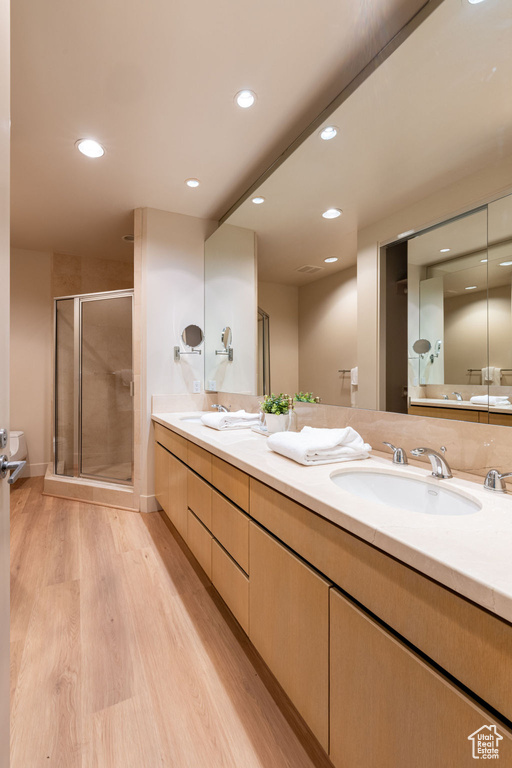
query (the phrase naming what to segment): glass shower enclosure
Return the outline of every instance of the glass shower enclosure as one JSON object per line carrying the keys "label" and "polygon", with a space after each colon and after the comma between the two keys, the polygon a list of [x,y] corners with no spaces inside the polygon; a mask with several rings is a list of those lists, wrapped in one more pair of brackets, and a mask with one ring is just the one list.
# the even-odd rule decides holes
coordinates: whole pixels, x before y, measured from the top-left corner
{"label": "glass shower enclosure", "polygon": [[86,478],[129,485],[133,483],[133,382],[132,335],[133,290],[55,298],[55,373],[54,396],[54,471],[57,475]]}

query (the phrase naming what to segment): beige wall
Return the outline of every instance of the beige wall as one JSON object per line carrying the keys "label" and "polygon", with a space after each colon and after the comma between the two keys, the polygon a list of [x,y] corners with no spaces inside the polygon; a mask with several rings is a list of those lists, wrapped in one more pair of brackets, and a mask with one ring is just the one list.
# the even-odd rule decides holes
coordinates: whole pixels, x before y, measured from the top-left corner
{"label": "beige wall", "polygon": [[[467,369],[472,368],[480,369],[489,365],[502,368],[512,368],[512,354],[511,287],[508,285],[464,295],[445,299],[445,383],[452,383],[481,385],[481,378],[475,374],[468,378]],[[487,312],[489,319],[489,359],[487,355]],[[510,380],[507,373],[507,378],[503,378],[502,383],[507,384]]]}
{"label": "beige wall", "polygon": [[352,267],[303,286],[299,289],[299,390],[312,392],[325,403],[337,405],[350,406],[350,375],[338,373],[338,369],[351,369],[357,365],[357,281],[356,268]]}
{"label": "beige wall", "polygon": [[99,259],[36,251],[11,249],[11,355],[10,383],[12,392],[10,407],[12,429],[25,431],[28,449],[28,466],[23,473],[27,475],[43,475],[52,457],[52,423],[53,374],[52,370],[53,350],[53,297],[122,289],[133,287],[132,246],[126,245],[130,252],[125,261]]}
{"label": "beige wall", "polygon": [[11,250],[11,324],[10,373],[11,391],[10,408],[12,429],[25,431],[28,449],[28,465],[23,474],[43,475],[51,458],[52,368],[52,346],[53,340],[52,317],[51,274],[52,254],[38,251]]}
{"label": "beige wall", "polygon": [[[8,374],[9,356],[9,174],[10,134],[10,25],[8,0],[0,0],[0,277],[0,360],[4,371],[0,378],[0,427],[9,429],[9,378]],[[0,482],[0,765],[7,767],[9,763],[9,571],[9,486],[5,480]]]}
{"label": "beige wall", "polygon": [[495,166],[491,166],[456,183],[443,188],[416,204],[392,213],[380,221],[358,231],[357,275],[358,295],[357,318],[357,357],[359,369],[359,380],[358,403],[361,408],[379,409],[381,400],[379,389],[380,342],[379,333],[379,265],[381,244],[397,239],[400,233],[411,230],[418,230],[436,224],[510,192],[510,180],[512,176],[512,156],[501,159]]}
{"label": "beige wall", "polygon": [[299,390],[299,290],[298,286],[292,286],[266,282],[258,282],[258,306],[269,315],[270,361],[271,389],[275,392],[283,392],[292,395]]}

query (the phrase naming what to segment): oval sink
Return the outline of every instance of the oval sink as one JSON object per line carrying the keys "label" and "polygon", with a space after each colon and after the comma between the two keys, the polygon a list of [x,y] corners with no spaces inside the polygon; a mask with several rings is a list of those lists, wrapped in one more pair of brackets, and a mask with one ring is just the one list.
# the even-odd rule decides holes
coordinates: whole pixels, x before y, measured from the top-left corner
{"label": "oval sink", "polygon": [[392,473],[365,471],[342,471],[336,474],[331,475],[331,480],[340,488],[360,498],[412,512],[434,515],[448,515],[452,516],[473,514],[481,509],[481,504],[457,492],[440,485],[437,481],[431,482]]}

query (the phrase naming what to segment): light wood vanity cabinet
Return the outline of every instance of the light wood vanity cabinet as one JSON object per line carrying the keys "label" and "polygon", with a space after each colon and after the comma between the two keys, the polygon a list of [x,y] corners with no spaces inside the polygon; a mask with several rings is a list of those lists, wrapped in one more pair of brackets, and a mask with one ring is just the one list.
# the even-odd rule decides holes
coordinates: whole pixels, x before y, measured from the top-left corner
{"label": "light wood vanity cabinet", "polygon": [[252,642],[323,747],[328,752],[329,628],[329,583],[257,525],[250,523],[250,561],[251,565],[249,635]]}
{"label": "light wood vanity cabinet", "polygon": [[456,768],[470,768],[475,765],[468,737],[484,725],[497,724],[499,733],[505,738],[499,743],[499,765],[512,765],[512,739],[499,723],[427,663],[332,588],[330,599],[330,757],[338,768],[375,767],[382,768],[452,766]]}
{"label": "light wood vanity cabinet", "polygon": [[[155,476],[157,498],[223,599],[337,768],[421,768],[447,764],[456,768],[474,765],[468,736],[482,726],[497,723],[500,736],[500,765],[512,764],[512,732],[501,725],[483,703],[512,720],[512,626],[436,582],[183,438],[176,442],[165,428],[156,429]],[[171,454],[174,447],[184,459]]]}
{"label": "light wood vanity cabinet", "polygon": [[169,505],[169,478],[170,474],[169,463],[169,452],[158,443],[155,443],[155,496],[162,509],[167,512]]}
{"label": "light wood vanity cabinet", "polygon": [[196,559],[210,580],[212,577],[212,537],[210,532],[192,511],[188,508],[187,519],[187,534],[186,539],[188,546]]}
{"label": "light wood vanity cabinet", "polygon": [[169,484],[169,496],[168,507],[165,511],[169,518],[180,534],[186,540],[187,538],[187,511],[188,507],[187,502],[187,467],[178,459],[169,453],[168,460]]}

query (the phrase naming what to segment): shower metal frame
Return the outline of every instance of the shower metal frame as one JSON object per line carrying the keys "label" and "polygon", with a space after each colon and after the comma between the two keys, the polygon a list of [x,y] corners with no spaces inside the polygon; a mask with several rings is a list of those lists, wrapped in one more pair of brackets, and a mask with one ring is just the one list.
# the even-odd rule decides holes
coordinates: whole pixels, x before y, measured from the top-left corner
{"label": "shower metal frame", "polygon": [[[74,357],[73,368],[73,476],[59,475],[59,477],[80,478],[126,486],[133,487],[134,469],[134,455],[132,451],[131,470],[131,481],[126,481],[101,477],[82,472],[82,345],[82,317],[81,306],[84,302],[127,297],[131,299],[132,331],[132,372],[134,358],[133,339],[134,289],[119,289],[121,290],[54,297],[53,325],[54,331],[53,356],[53,411],[52,415],[53,431],[53,471],[57,476],[57,453],[56,449],[57,427],[57,408],[58,404],[57,391],[57,302],[64,300],[74,300],[73,351]],[[133,398],[134,393],[132,377],[130,393]],[[132,423],[132,437],[134,425]]]}

